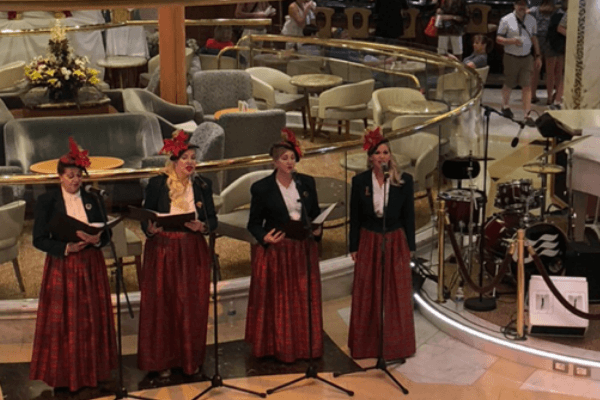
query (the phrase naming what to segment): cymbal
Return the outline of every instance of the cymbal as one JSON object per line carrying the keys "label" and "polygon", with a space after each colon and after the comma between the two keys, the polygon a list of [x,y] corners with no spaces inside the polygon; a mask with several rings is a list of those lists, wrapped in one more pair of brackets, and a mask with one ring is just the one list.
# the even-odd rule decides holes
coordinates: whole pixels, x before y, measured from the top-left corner
{"label": "cymbal", "polygon": [[582,136],[575,139],[568,141],[563,142],[552,149],[546,153],[544,153],[541,155],[537,157],[537,159],[541,159],[544,157],[555,154],[575,145],[575,144],[584,140],[590,137],[591,136]]}
{"label": "cymbal", "polygon": [[[463,162],[480,161],[484,161],[487,159],[484,157],[468,156],[463,156],[461,157],[456,157],[448,159],[448,161]],[[495,160],[495,158],[489,157],[488,156],[487,160],[490,161]]]}
{"label": "cymbal", "polygon": [[555,164],[541,163],[531,163],[523,166],[524,170],[531,173],[544,174],[558,174],[564,172],[564,167]]}

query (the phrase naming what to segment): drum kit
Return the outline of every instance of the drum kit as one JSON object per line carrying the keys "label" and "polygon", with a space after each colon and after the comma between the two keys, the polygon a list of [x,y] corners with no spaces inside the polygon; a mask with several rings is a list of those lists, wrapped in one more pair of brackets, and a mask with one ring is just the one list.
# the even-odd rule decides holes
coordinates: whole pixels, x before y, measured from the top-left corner
{"label": "drum kit", "polygon": [[[481,158],[470,157],[447,160],[442,167],[442,172],[445,177],[459,180],[459,187],[440,193],[438,198],[445,200],[448,219],[454,228],[454,232],[464,236],[468,235],[465,264],[471,266],[474,246],[480,245],[481,229],[484,233],[483,254],[486,263],[485,270],[489,275],[495,276],[511,244],[516,238],[517,230],[524,229],[527,241],[536,251],[550,275],[560,275],[564,273],[564,258],[568,242],[566,233],[546,217],[546,176],[564,172],[564,168],[559,165],[548,163],[548,156],[567,149],[584,138],[578,138],[561,144],[541,155],[538,161],[524,165],[523,169],[527,172],[541,175],[542,188],[535,188],[531,179],[518,179],[498,184],[494,204],[500,211],[487,218],[481,227],[482,207],[485,197],[482,192],[474,189],[473,180],[476,176],[472,171],[479,171],[478,162]],[[526,252],[525,263],[526,275],[530,275],[536,270],[531,258]],[[512,276],[516,277],[517,253],[513,253]],[[470,179],[470,189],[460,188],[460,180]],[[466,163],[468,168],[459,168]],[[572,203],[567,210],[572,210]]]}

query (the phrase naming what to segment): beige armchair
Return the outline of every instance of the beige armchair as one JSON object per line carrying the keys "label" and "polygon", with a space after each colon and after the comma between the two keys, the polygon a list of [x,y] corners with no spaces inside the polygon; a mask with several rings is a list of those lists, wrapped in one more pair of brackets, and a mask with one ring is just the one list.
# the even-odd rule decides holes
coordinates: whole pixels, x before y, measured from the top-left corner
{"label": "beige armchair", "polygon": [[[365,128],[368,126],[367,122],[370,112],[368,104],[371,99],[374,87],[374,79],[369,79],[364,81],[340,86],[329,89],[320,94],[318,98],[313,102],[311,98],[311,115],[315,118],[316,126],[316,134],[320,133],[324,120],[331,119],[338,121],[338,134],[341,134],[341,122],[346,121],[345,128],[346,132],[346,136],[349,136],[349,130],[350,120],[363,119]],[[314,131],[311,134],[311,142],[314,138]]]}
{"label": "beige armchair", "polygon": [[12,261],[13,266],[19,287],[20,291],[24,293],[25,289],[18,261],[18,253],[19,249],[18,242],[21,233],[23,229],[26,201],[19,200],[0,207],[0,225],[3,227],[0,230],[0,264]]}
{"label": "beige armchair", "polygon": [[[126,228],[122,220],[112,228],[112,237],[115,247],[115,252],[118,260],[121,262],[122,266],[135,265],[137,278],[139,283],[141,282],[142,272],[142,265],[141,261],[142,249],[142,241],[134,232]],[[106,260],[113,259],[113,255],[109,244],[101,249]],[[134,261],[130,262],[123,262],[124,257],[134,257]],[[113,262],[109,267],[116,267],[116,262]]]}
{"label": "beige armchair", "polygon": [[[160,54],[159,54],[149,59],[147,64],[148,72],[140,73],[140,85],[146,88],[153,74],[160,66]],[[194,53],[193,49],[185,47],[185,60],[186,74],[188,74],[191,66]]]}
{"label": "beige armchair", "polygon": [[251,196],[250,189],[253,183],[271,174],[273,170],[260,170],[245,174],[234,181],[222,191],[219,197],[221,201],[221,206],[217,215],[219,223],[215,233],[221,236],[226,236],[253,244],[257,243],[255,239],[247,229],[247,225],[249,218],[249,205],[251,201]]}
{"label": "beige armchair", "polygon": [[222,69],[237,69],[238,66],[237,59],[227,56],[221,56],[219,62],[218,56],[214,55],[204,54],[199,54],[199,58],[201,66],[201,70],[204,71]]}
{"label": "beige armchair", "polygon": [[[438,79],[436,89],[435,98],[451,105],[459,105],[467,102],[475,91],[476,85],[476,80],[463,72],[457,71],[451,73],[442,75]],[[487,78],[489,71],[489,66],[487,66],[476,70],[485,85]]]}
{"label": "beige armchair", "polygon": [[388,108],[390,106],[400,106],[406,103],[416,101],[425,101],[426,99],[424,95],[416,89],[395,87],[391,88],[383,88],[374,91],[372,96],[373,102],[373,119],[374,125],[381,127],[383,131],[388,131],[391,127],[393,119],[399,115],[399,114],[391,112]]}
{"label": "beige armchair", "polygon": [[[390,147],[393,154],[401,154],[411,159],[411,166],[404,170],[414,176],[414,190],[417,192],[425,190],[429,203],[431,211],[433,212],[433,198],[432,194],[433,182],[433,174],[437,167],[438,163],[439,137],[433,134],[424,132],[418,132],[413,135],[390,141]],[[413,122],[413,116],[399,116],[392,121],[392,130],[400,129],[419,122]]]}
{"label": "beige armchair", "polygon": [[25,76],[24,68],[26,63],[23,61],[16,61],[11,63],[0,66],[0,92],[14,92],[19,90],[18,84],[24,80]]}

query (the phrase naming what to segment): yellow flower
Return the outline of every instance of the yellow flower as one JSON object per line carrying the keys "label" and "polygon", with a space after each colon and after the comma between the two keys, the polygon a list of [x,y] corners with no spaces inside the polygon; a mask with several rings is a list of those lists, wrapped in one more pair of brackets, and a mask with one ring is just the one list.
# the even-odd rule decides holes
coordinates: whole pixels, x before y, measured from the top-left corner
{"label": "yellow flower", "polygon": [[76,70],[73,72],[73,76],[74,75],[78,77],[86,77],[86,75],[80,70]]}
{"label": "yellow flower", "polygon": [[88,73],[88,75],[94,76],[98,75],[99,71],[95,69],[91,68],[88,68],[86,72]]}
{"label": "yellow flower", "polygon": [[47,69],[49,70],[45,71],[46,74],[50,76],[54,76],[54,75],[56,71],[55,69]]}
{"label": "yellow flower", "polygon": [[93,76],[89,78],[89,83],[93,85],[96,85],[100,83],[100,80],[95,76]]}
{"label": "yellow flower", "polygon": [[52,78],[48,80],[48,83],[51,85],[56,87],[58,82],[58,79],[54,78]]}
{"label": "yellow flower", "polygon": [[36,80],[40,80],[42,79],[42,75],[37,71],[33,71],[31,74],[31,79],[35,81]]}

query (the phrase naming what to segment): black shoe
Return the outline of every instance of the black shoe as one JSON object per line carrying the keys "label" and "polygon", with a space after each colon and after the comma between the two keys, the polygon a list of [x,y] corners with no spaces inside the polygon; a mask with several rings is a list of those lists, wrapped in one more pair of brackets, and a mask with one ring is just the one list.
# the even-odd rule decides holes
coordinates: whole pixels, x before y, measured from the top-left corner
{"label": "black shoe", "polygon": [[529,127],[535,127],[536,125],[535,121],[529,116],[527,116],[524,121],[525,125]]}
{"label": "black shoe", "polygon": [[537,97],[532,97],[531,99],[531,103],[534,104],[538,103],[541,100]]}
{"label": "black shoe", "polygon": [[503,108],[501,111],[504,117],[511,119],[515,116],[510,108]]}

